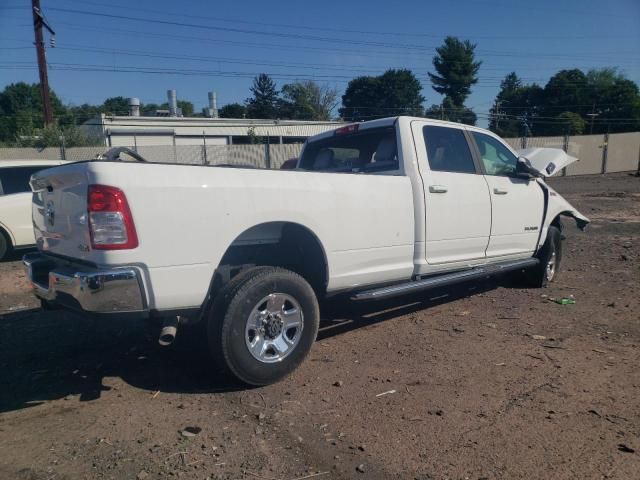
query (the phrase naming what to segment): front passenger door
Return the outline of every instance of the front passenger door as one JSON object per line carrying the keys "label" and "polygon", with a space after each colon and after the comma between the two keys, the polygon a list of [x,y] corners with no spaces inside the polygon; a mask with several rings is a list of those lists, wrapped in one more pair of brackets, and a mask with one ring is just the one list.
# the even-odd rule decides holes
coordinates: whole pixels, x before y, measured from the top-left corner
{"label": "front passenger door", "polygon": [[485,171],[485,178],[488,184],[491,198],[492,218],[490,238],[486,253],[487,257],[493,257],[526,253],[533,253],[537,244],[543,217],[544,205],[544,197],[542,189],[535,180],[515,177],[517,158],[498,138],[476,131],[470,131],[474,140]]}

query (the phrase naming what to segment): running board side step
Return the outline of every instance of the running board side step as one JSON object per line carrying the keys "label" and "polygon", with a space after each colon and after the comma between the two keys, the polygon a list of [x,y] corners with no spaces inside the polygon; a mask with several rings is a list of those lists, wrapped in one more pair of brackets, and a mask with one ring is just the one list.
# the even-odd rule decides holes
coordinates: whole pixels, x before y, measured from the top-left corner
{"label": "running board side step", "polygon": [[471,280],[475,280],[484,278],[510,271],[524,269],[536,266],[540,261],[536,258],[529,258],[527,259],[481,266],[472,268],[467,270],[433,276],[426,278],[388,286],[358,292],[351,296],[351,300],[356,301],[375,300],[384,299],[396,296],[455,284]]}

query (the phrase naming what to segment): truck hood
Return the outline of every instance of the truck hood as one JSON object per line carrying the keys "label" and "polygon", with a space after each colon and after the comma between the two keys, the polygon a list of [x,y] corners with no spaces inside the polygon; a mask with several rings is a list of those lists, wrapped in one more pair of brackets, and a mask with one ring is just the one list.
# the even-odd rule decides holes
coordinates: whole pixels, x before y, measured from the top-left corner
{"label": "truck hood", "polygon": [[578,160],[578,158],[568,155],[563,149],[535,147],[518,150],[518,154],[522,157],[526,158],[537,171],[544,177],[549,177],[560,171],[568,165]]}

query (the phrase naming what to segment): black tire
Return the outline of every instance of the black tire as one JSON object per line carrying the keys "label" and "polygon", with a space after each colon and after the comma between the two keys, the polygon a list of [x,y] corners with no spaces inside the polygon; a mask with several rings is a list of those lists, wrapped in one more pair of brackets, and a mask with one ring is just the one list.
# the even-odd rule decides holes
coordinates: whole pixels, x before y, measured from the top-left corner
{"label": "black tire", "polygon": [[[309,352],[316,338],[320,319],[318,301],[312,288],[304,278],[293,272],[278,267],[255,267],[239,274],[217,295],[209,314],[208,323],[208,337],[210,350],[215,360],[230,373],[244,383],[255,386],[265,385],[275,383],[288,375],[300,365]],[[281,360],[266,363],[253,356],[247,344],[247,327],[249,319],[267,297],[276,293],[281,294],[295,301],[302,312],[300,332],[293,328],[295,343]],[[262,338],[269,339],[268,334]]]}
{"label": "black tire", "polygon": [[13,247],[10,239],[8,234],[2,229],[0,229],[0,262],[10,256],[13,252]]}
{"label": "black tire", "polygon": [[[557,279],[560,272],[560,267],[562,255],[562,246],[561,233],[559,228],[551,225],[548,229],[546,241],[536,256],[540,261],[538,265],[524,272],[524,280],[527,286],[535,288],[540,288]],[[553,262],[552,268],[547,268],[550,267]]]}
{"label": "black tire", "polygon": [[49,301],[44,299],[40,299],[40,303],[42,311],[52,311],[61,310],[64,308],[58,304]]}

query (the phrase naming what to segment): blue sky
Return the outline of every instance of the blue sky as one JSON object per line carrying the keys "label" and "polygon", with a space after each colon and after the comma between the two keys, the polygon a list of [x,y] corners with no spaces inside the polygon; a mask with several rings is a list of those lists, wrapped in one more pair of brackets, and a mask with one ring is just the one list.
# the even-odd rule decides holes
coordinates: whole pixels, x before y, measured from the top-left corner
{"label": "blue sky", "polygon": [[[630,78],[640,84],[640,0],[522,1],[518,0],[364,1],[359,0],[311,2],[279,1],[184,0],[180,2],[162,0],[41,0],[43,11],[56,32],[56,48],[46,48],[51,86],[65,103],[100,103],[109,96],[138,96],[144,104],[166,102],[166,89],[176,87],[179,99],[192,101],[198,110],[206,105],[208,90],[217,90],[219,106],[247,99],[253,75],[263,72],[273,75],[279,85],[298,79],[312,79],[344,90],[349,79],[359,75],[377,75],[389,68],[411,68],[423,83],[427,105],[440,102],[440,96],[433,91],[427,77],[435,49],[447,34],[477,42],[477,58],[483,61],[478,82],[466,103],[481,117],[487,113],[499,88],[500,79],[513,70],[527,82],[545,83],[560,68],[617,67]],[[38,82],[29,0],[0,0],[0,89],[15,81]],[[159,21],[154,23],[118,18],[124,17]],[[110,15],[90,15],[79,11]]]}

